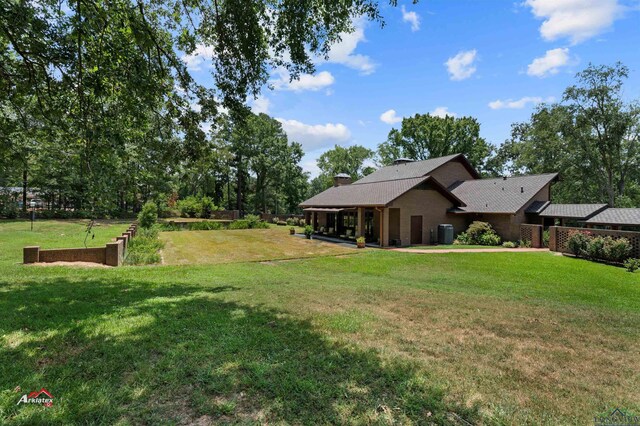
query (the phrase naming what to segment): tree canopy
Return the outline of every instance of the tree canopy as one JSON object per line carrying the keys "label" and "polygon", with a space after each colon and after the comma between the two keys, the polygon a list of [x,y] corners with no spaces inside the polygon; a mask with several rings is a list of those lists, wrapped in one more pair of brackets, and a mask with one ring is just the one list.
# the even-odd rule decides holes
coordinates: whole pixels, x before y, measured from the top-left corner
{"label": "tree canopy", "polygon": [[628,74],[627,68],[620,63],[613,66],[590,66],[578,74],[576,83],[565,90],[562,103],[539,106],[529,122],[513,124],[511,138],[500,148],[497,157],[507,173],[533,173],[560,172],[562,181],[554,186],[554,200],[562,202],[605,202],[612,206],[637,206],[640,202],[640,112],[637,101],[625,102],[622,95],[623,84]]}
{"label": "tree canopy", "polygon": [[417,114],[412,117],[403,118],[400,129],[392,129],[389,133],[386,141],[378,145],[378,152],[379,162],[383,165],[388,165],[398,158],[410,158],[416,160],[422,160],[459,153],[464,154],[473,166],[483,172],[487,160],[492,151],[492,147],[485,139],[480,136],[480,124],[475,118],[469,117],[456,118],[449,115],[442,117],[426,114]]}

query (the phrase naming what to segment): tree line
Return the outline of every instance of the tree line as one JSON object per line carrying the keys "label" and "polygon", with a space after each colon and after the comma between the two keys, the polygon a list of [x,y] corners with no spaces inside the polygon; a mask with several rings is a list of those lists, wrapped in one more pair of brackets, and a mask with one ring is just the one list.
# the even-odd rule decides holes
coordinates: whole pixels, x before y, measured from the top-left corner
{"label": "tree line", "polygon": [[537,105],[529,121],[512,125],[510,138],[497,148],[480,136],[480,123],[473,117],[434,116],[429,114],[418,114],[403,119],[399,129],[392,129],[375,152],[358,145],[344,148],[338,146],[322,155],[317,162],[322,174],[311,182],[311,192],[318,192],[331,185],[331,177],[337,172],[345,172],[358,179],[373,171],[367,164],[388,165],[398,158],[421,160],[458,153],[465,154],[473,166],[485,177],[560,172],[560,181],[553,186],[553,201],[560,203],[603,203],[618,207],[640,207],[640,105],[638,100],[625,100],[623,89],[630,70],[620,62],[612,66],[592,65],[576,75],[576,82],[565,90],[561,102]]}
{"label": "tree line", "polygon": [[[497,148],[480,136],[480,124],[474,117],[436,117],[425,113],[406,118],[375,150],[356,145],[331,149],[318,158],[319,176],[312,179],[301,169],[302,146],[288,139],[278,121],[264,114],[252,114],[245,103],[260,92],[273,68],[285,67],[293,78],[314,71],[314,58],[327,55],[331,46],[353,28],[353,18],[360,17],[383,23],[377,1],[301,2],[295,0],[240,2],[121,0],[106,2],[95,0],[17,2],[0,0],[0,187],[36,188],[49,208],[71,210],[97,216],[131,214],[149,199],[168,206],[189,196],[208,197],[216,207],[246,211],[295,212],[300,201],[329,187],[335,174],[347,172],[356,180],[398,157],[421,159],[462,152],[484,176],[561,171],[563,180],[554,187],[556,202],[604,202],[618,206],[640,205],[639,146],[639,109],[637,103],[623,98],[623,84],[629,72],[623,65],[591,66],[577,76],[576,84],[566,89],[561,103],[539,105],[528,122],[513,125],[510,139]],[[204,48],[211,51],[211,85],[196,83],[180,56]],[[0,192],[2,213],[16,208],[7,190]]]}

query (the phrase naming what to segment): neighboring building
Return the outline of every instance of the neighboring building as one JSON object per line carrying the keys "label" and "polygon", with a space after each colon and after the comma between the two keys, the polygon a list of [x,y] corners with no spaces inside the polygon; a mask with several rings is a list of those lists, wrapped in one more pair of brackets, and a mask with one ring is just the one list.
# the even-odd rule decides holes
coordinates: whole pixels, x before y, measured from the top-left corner
{"label": "neighboring building", "polygon": [[504,240],[519,240],[520,224],[526,223],[531,213],[530,207],[539,209],[550,202],[550,186],[557,178],[557,173],[492,179],[482,179],[462,154],[448,156],[421,161],[400,159],[353,183],[348,175],[335,176],[333,187],[301,203],[309,223],[317,232],[339,236],[365,236],[368,241],[379,242],[380,246],[419,244],[432,244],[438,241],[438,224],[453,224],[455,234],[463,232],[474,219],[490,222]]}

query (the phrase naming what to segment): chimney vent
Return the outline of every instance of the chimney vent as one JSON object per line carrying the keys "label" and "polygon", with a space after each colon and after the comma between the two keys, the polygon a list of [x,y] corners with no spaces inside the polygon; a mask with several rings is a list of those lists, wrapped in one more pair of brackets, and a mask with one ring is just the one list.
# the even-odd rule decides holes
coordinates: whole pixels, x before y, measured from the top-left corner
{"label": "chimney vent", "polygon": [[352,179],[351,176],[345,173],[341,173],[339,174],[334,176],[334,187],[342,186],[344,185],[348,185],[352,183]]}
{"label": "chimney vent", "polygon": [[524,189],[525,188],[521,187],[521,193],[524,193]]}
{"label": "chimney vent", "polygon": [[503,176],[503,180],[506,181],[507,180],[507,176]]}
{"label": "chimney vent", "polygon": [[413,159],[405,158],[398,158],[393,161],[392,165],[398,165],[410,163],[415,161]]}

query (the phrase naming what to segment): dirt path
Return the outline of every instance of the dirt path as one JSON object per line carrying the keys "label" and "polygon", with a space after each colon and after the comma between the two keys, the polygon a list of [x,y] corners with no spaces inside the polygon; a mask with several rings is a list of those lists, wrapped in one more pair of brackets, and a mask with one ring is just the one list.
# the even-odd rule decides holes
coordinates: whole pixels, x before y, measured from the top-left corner
{"label": "dirt path", "polygon": [[440,253],[485,253],[508,252],[547,252],[550,251],[546,248],[508,248],[474,249],[421,249],[399,248],[393,248],[392,251],[411,253],[435,254]]}

